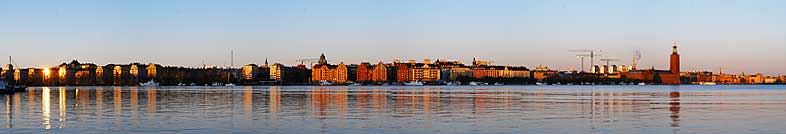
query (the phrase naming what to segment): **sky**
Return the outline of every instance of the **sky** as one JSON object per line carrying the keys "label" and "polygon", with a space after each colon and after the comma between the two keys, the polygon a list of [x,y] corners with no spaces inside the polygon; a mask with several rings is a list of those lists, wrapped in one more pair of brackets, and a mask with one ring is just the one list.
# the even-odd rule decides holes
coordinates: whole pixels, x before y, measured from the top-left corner
{"label": "sky", "polygon": [[43,67],[52,66],[75,59],[98,64],[141,62],[181,66],[230,65],[230,51],[234,51],[234,66],[252,63],[262,64],[266,58],[272,62],[295,65],[298,59],[314,59],[324,52],[331,63],[390,62],[394,59],[409,60],[437,59],[456,60],[471,63],[472,58],[492,61],[496,64],[534,67],[543,65],[553,69],[568,70],[579,69],[580,63],[572,49],[587,49],[602,50],[598,58],[621,59],[610,64],[631,64],[634,51],[641,51],[642,55],[639,68],[667,69],[672,42],[677,42],[680,48],[683,71],[704,70],[717,72],[722,66],[724,73],[762,73],[770,75],[786,74],[786,1],[780,0],[501,0],[221,0],[0,0],[0,56],[13,56],[15,65],[25,67]]}

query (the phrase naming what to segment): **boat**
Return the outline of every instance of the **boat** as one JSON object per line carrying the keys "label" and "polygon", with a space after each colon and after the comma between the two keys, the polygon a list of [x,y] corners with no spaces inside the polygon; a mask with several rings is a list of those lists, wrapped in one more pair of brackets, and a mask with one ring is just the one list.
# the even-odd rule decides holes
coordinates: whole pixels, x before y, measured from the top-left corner
{"label": "boat", "polygon": [[24,86],[19,86],[9,85],[4,81],[0,81],[0,93],[8,93],[23,92],[27,90],[24,90],[28,87]]}
{"label": "boat", "polygon": [[547,84],[543,83],[537,82],[536,85],[545,85]]}
{"label": "boat", "polygon": [[215,82],[210,85],[212,86],[220,86],[224,85],[221,83]]}
{"label": "boat", "polygon": [[469,85],[473,86],[488,85],[488,83],[482,82],[470,82]]}
{"label": "boat", "polygon": [[179,84],[176,85],[178,86],[185,86],[187,85],[183,83],[179,83]]}
{"label": "boat", "polygon": [[140,83],[140,86],[159,86],[159,83],[156,82],[152,80],[144,83]]}
{"label": "boat", "polygon": [[332,83],[324,80],[320,81],[319,80],[319,85],[322,86],[328,86],[332,85]]}
{"label": "boat", "polygon": [[714,82],[702,82],[698,83],[701,85],[706,85],[711,86],[718,85]]}
{"label": "boat", "polygon": [[493,85],[498,86],[503,86],[505,84],[503,83],[496,83]]}
{"label": "boat", "polygon": [[411,81],[413,82],[408,82],[404,83],[404,85],[409,86],[423,86],[424,84],[423,82],[417,81]]}
{"label": "boat", "polygon": [[461,85],[461,82],[449,82],[445,85],[452,86],[456,86]]}
{"label": "boat", "polygon": [[225,84],[224,86],[231,87],[236,86],[236,85],[232,83],[227,83],[229,84]]}
{"label": "boat", "polygon": [[638,85],[644,86],[642,85],[646,85],[648,84],[641,82],[643,83],[638,83]]}

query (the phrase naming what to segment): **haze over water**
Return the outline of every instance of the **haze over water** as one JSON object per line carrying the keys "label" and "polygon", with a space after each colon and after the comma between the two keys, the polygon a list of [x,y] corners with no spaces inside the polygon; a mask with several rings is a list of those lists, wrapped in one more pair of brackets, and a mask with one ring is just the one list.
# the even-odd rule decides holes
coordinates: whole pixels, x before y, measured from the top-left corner
{"label": "haze over water", "polygon": [[246,133],[477,133],[734,133],[785,133],[782,123],[786,118],[786,97],[786,86],[751,86],[513,86],[453,87],[442,86],[408,87],[192,87],[50,87],[30,88],[28,92],[0,96],[0,133],[218,133],[223,132]]}

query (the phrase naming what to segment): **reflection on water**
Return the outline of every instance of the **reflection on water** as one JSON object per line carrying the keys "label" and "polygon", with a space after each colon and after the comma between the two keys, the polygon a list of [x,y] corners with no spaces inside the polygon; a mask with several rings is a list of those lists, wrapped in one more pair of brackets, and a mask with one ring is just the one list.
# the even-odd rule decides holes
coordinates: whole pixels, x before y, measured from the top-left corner
{"label": "reflection on water", "polygon": [[776,125],[785,120],[786,91],[783,86],[722,86],[711,89],[699,86],[552,86],[530,86],[518,87],[497,86],[493,87],[240,87],[236,88],[224,87],[50,87],[32,88],[26,93],[2,95],[2,111],[0,133],[34,133],[55,132],[74,133],[85,132],[108,133],[147,133],[154,132],[177,133],[212,133],[221,132],[254,133],[450,133],[460,132],[481,133],[785,133],[786,129]]}

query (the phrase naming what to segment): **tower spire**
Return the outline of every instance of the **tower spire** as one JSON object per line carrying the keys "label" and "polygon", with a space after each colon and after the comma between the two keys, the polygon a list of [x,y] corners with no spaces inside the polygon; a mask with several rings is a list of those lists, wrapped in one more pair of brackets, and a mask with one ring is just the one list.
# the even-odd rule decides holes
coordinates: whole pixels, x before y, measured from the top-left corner
{"label": "tower spire", "polygon": [[319,61],[319,65],[320,64],[326,65],[327,63],[326,57],[325,56],[323,52],[320,57],[318,63]]}
{"label": "tower spire", "polygon": [[673,43],[673,54],[678,54],[678,48],[677,43],[675,40]]}

